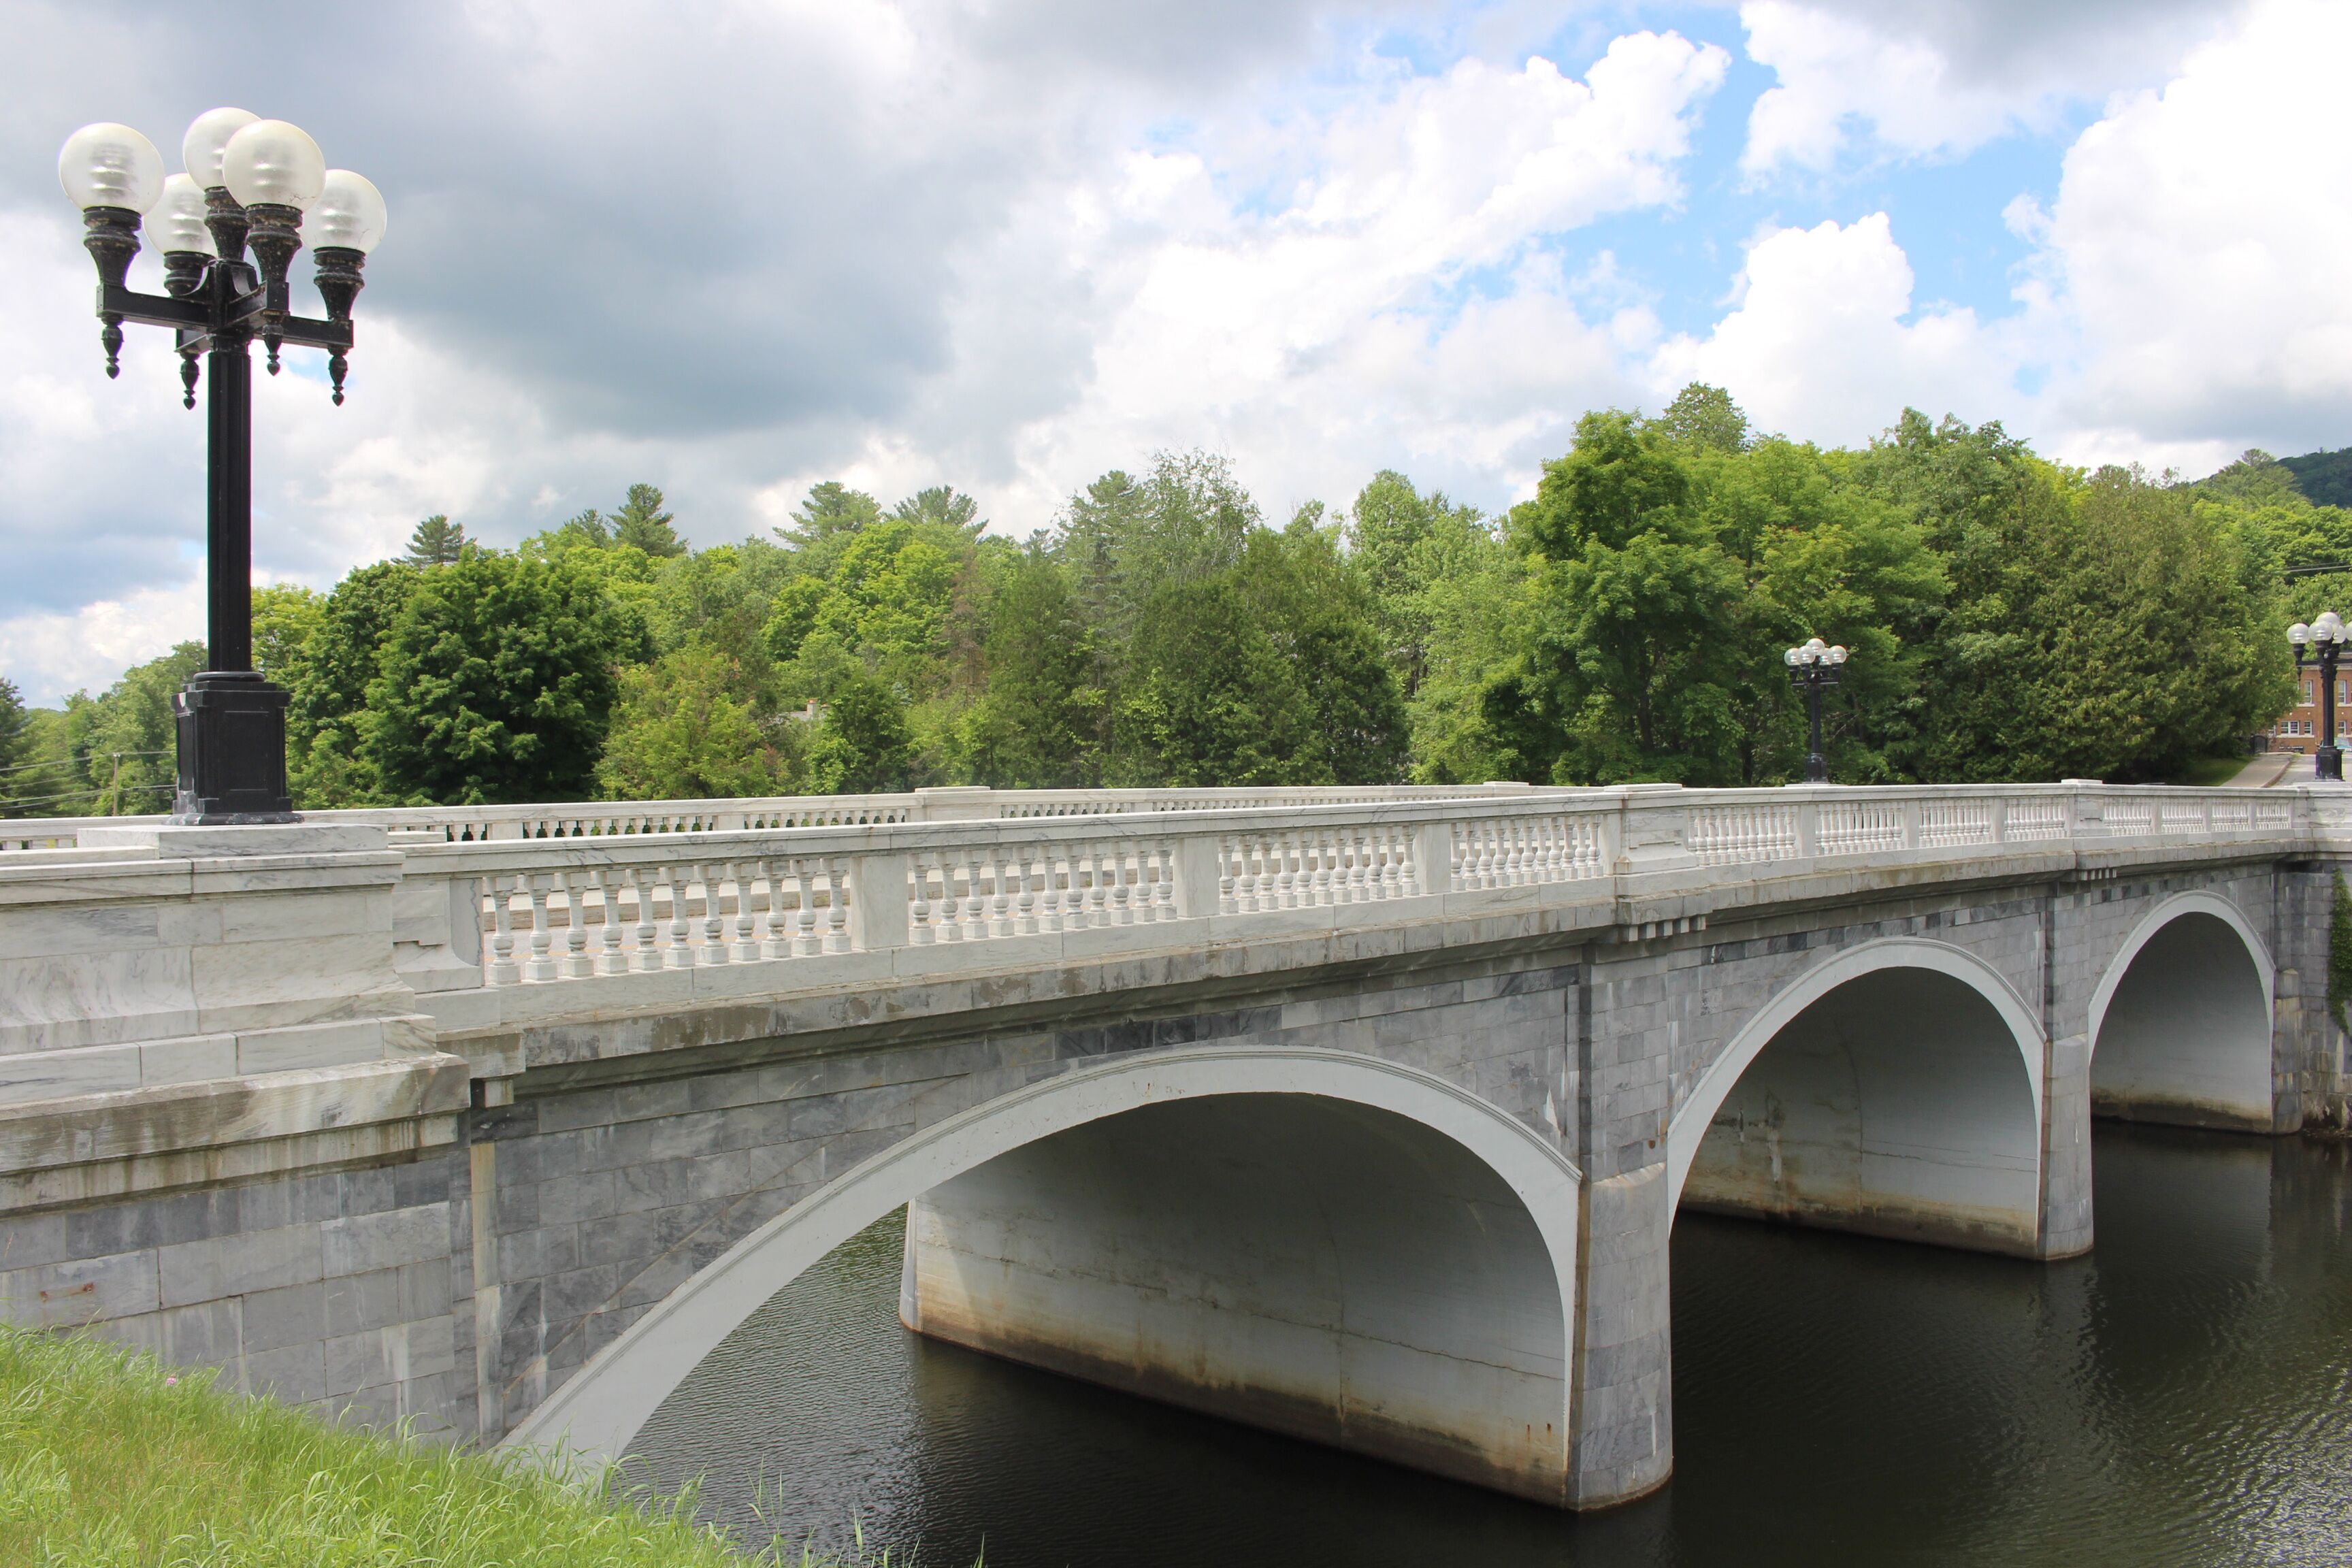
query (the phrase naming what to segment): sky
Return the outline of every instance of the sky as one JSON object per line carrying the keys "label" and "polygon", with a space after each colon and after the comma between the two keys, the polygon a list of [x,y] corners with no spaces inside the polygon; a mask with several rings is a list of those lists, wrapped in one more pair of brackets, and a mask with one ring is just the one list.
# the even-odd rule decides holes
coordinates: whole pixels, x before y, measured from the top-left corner
{"label": "sky", "polygon": [[1824,444],[1863,444],[1910,407],[2004,426],[2059,460],[2206,473],[2254,445],[2283,455],[2352,444],[2352,4],[2324,0],[1762,0],[1733,5],[1499,0],[394,0],[357,5],[0,0],[0,675],[47,703],[202,633],[204,416],[184,411],[164,335],[132,326],[120,381],[105,379],[79,219],[55,181],[57,148],[78,125],[110,119],[141,127],[175,168],[186,122],[223,103],[295,121],[385,193],[392,225],[368,266],[346,406],[330,406],[320,355],[289,350],[283,375],[256,378],[255,575],[324,588],[436,512],[501,545],[655,482],[698,545],[764,532],[826,478],[894,499],[932,483],[971,491],[996,530],[1024,537],[1099,473],[1196,447],[1224,454],[1273,521],[1315,499],[1339,509],[1382,468],[1493,510],[1525,498],[1591,407],[1658,408],[1694,378],[1727,386],[1760,428]]}

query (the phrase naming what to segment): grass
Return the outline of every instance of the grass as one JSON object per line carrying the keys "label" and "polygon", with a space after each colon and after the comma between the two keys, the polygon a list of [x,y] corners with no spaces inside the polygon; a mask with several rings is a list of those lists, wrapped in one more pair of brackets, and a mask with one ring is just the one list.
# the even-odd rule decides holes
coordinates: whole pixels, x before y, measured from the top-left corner
{"label": "grass", "polygon": [[2240,752],[2230,755],[2196,758],[2188,763],[2170,782],[2178,784],[2204,787],[2219,786],[2242,771],[2254,759],[2252,755]]}
{"label": "grass", "polygon": [[891,1558],[858,1548],[846,1559],[775,1539],[750,1556],[693,1518],[693,1493],[666,1500],[619,1487],[611,1469],[562,1470],[321,1422],[268,1401],[216,1389],[209,1373],[167,1370],[147,1356],[83,1336],[51,1336],[0,1327],[0,1563],[61,1568],[886,1568]]}

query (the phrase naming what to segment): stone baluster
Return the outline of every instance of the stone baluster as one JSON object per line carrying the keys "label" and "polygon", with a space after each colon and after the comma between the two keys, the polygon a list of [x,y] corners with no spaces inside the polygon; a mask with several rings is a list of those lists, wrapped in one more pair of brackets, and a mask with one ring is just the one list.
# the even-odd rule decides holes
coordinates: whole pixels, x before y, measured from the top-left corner
{"label": "stone baluster", "polygon": [[1333,886],[1334,837],[1328,829],[1317,829],[1304,837],[1312,857],[1313,869],[1307,901],[1311,907],[1329,906],[1336,901]]}
{"label": "stone baluster", "polygon": [[1155,867],[1155,879],[1151,888],[1151,918],[1156,921],[1174,921],[1180,917],[1176,898],[1176,846],[1171,841],[1160,840],[1150,847]]}
{"label": "stone baluster", "polygon": [[943,853],[936,858],[942,890],[940,912],[937,940],[945,942],[960,942],[963,935],[961,921],[962,901],[959,896],[955,863],[951,858]]}
{"label": "stone baluster", "polygon": [[1064,850],[1060,846],[1049,843],[1038,847],[1042,884],[1038,906],[1038,928],[1041,932],[1057,932],[1066,929],[1063,882]]}
{"label": "stone baluster", "polygon": [[606,975],[625,973],[626,962],[622,950],[617,878],[602,867],[592,868],[587,874],[588,884],[595,889],[600,911],[599,951],[594,965],[596,972]]}
{"label": "stone baluster", "polygon": [[909,940],[911,945],[928,945],[935,942],[936,935],[931,925],[933,907],[929,898],[929,880],[938,857],[928,853],[919,853],[911,857],[912,897],[909,906]]}
{"label": "stone baluster", "polygon": [[797,907],[794,951],[796,956],[817,956],[822,951],[814,904],[815,879],[806,860],[796,858],[791,862]]}
{"label": "stone baluster", "polygon": [[1286,910],[1298,907],[1297,870],[1294,866],[1296,834],[1277,832],[1269,836],[1269,846],[1275,868],[1275,894],[1272,907]]}
{"label": "stone baluster", "polygon": [[658,934],[654,916],[652,889],[648,872],[645,867],[632,866],[625,873],[634,905],[628,967],[636,973],[656,972],[662,965],[657,945]]}
{"label": "stone baluster", "polygon": [[1132,844],[1119,843],[1113,846],[1110,852],[1113,883],[1110,892],[1113,922],[1119,925],[1132,924],[1134,920],[1134,884],[1129,860]]}
{"label": "stone baluster", "polygon": [[848,868],[846,860],[829,858],[825,863],[828,900],[826,952],[845,953],[852,950],[848,921]]}
{"label": "stone baluster", "polygon": [[566,915],[565,956],[562,964],[562,975],[568,979],[590,977],[593,972],[593,964],[587,952],[586,902],[583,894],[585,879],[581,874],[558,872],[553,875],[553,889],[562,895]]}
{"label": "stone baluster", "polygon": [[979,852],[974,848],[966,857],[963,939],[969,941],[982,941],[988,937],[987,911]]}
{"label": "stone baluster", "polygon": [[1010,937],[1015,931],[1012,911],[1012,900],[1007,880],[1012,862],[1001,848],[991,852],[989,865],[992,885],[990,906],[989,932],[992,937]]}
{"label": "stone baluster", "polygon": [[511,879],[492,877],[486,879],[490,889],[493,931],[490,946],[492,956],[489,967],[489,984],[493,985],[509,985],[520,983],[521,971],[514,957],[515,939],[512,925],[511,901],[513,884]]}
{"label": "stone baluster", "polygon": [[1036,850],[1035,846],[1024,846],[1014,852],[1014,863],[1017,868],[1017,887],[1014,929],[1020,934],[1034,934],[1039,931],[1034,875]]}
{"label": "stone baluster", "polygon": [[1217,853],[1218,871],[1218,911],[1224,914],[1240,913],[1243,909],[1238,889],[1236,874],[1242,864],[1242,847],[1240,839],[1234,835],[1219,838]]}
{"label": "stone baluster", "polygon": [[761,949],[762,957],[769,960],[787,959],[793,952],[790,932],[784,910],[783,883],[780,861],[767,860],[761,862],[761,874],[767,889],[768,905],[765,921],[765,937]]}
{"label": "stone baluster", "polygon": [[725,867],[725,873],[735,888],[734,942],[730,952],[731,961],[739,963],[756,962],[761,955],[760,942],[756,940],[751,892],[753,879],[751,868],[741,862],[733,862]]}
{"label": "stone baluster", "polygon": [[667,931],[667,940],[664,953],[666,967],[675,969],[691,968],[694,963],[688,895],[689,870],[681,865],[662,868],[671,908]]}
{"label": "stone baluster", "polygon": [[693,868],[703,890],[703,916],[699,923],[700,949],[696,961],[703,965],[719,965],[730,962],[721,892],[722,879],[719,867],[706,864]]}
{"label": "stone baluster", "polygon": [[1085,910],[1085,924],[1089,927],[1101,927],[1110,923],[1109,900],[1104,879],[1108,852],[1098,840],[1087,852],[1088,877]]}
{"label": "stone baluster", "polygon": [[552,933],[548,909],[547,887],[539,875],[529,875],[523,879],[531,912],[530,955],[525,973],[527,980],[532,983],[544,983],[555,980],[558,974],[557,965],[551,952]]}

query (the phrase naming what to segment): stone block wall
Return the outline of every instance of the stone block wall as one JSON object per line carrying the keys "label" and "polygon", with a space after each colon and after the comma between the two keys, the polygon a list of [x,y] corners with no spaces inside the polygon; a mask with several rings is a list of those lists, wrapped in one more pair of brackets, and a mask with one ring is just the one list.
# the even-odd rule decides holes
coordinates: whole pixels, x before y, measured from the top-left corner
{"label": "stone block wall", "polygon": [[482,1369],[486,1435],[506,1431],[586,1360],[683,1281],[793,1202],[908,1133],[1072,1065],[1213,1041],[1312,1046],[1385,1057],[1446,1077],[1567,1145],[1559,1118],[1572,1115],[1576,1084],[1569,1064],[1575,966],[1551,958],[1492,959],[1315,983],[1210,1006],[1179,994],[1133,998],[1129,1012],[1106,1014],[1099,1004],[1051,1027],[1030,1021],[992,1031],[982,1018],[935,1039],[810,1055],[788,1038],[762,1043],[755,1062],[715,1068],[689,1050],[615,1064],[629,1079],[535,1093],[527,1075],[514,1104],[473,1113],[476,1168],[494,1173],[496,1201],[485,1207],[484,1298],[498,1302]]}
{"label": "stone block wall", "polygon": [[472,1378],[458,1369],[471,1344],[457,1305],[471,1286],[452,1240],[466,1226],[463,1155],[445,1149],[388,1163],[286,1175],[0,1218],[0,1300],[20,1325],[89,1331],[150,1350],[169,1363],[221,1368],[225,1384],[325,1415],[384,1424],[413,1418],[420,1433],[468,1434],[475,1428]]}

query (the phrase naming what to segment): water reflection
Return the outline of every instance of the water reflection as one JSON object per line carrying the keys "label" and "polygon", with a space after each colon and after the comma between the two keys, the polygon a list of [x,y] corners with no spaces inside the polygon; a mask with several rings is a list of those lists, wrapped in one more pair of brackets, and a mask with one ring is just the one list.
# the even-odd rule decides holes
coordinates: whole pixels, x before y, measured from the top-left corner
{"label": "water reflection", "polygon": [[845,1246],[745,1325],[662,1407],[637,1447],[657,1482],[702,1474],[712,1515],[748,1525],[756,1490],[788,1531],[836,1539],[859,1516],[871,1540],[921,1543],[926,1563],[1018,1568],[1051,1564],[1566,1564],[1771,1563],[2352,1563],[2352,1162],[2347,1146],[2101,1124],[2095,1141],[2098,1251],[2052,1266],[1695,1215],[1679,1223],[1674,1244],[1677,1478],[1662,1494],[1607,1514],[1575,1517],[1153,1405],[917,1338],[896,1324],[900,1233],[887,1221]]}

